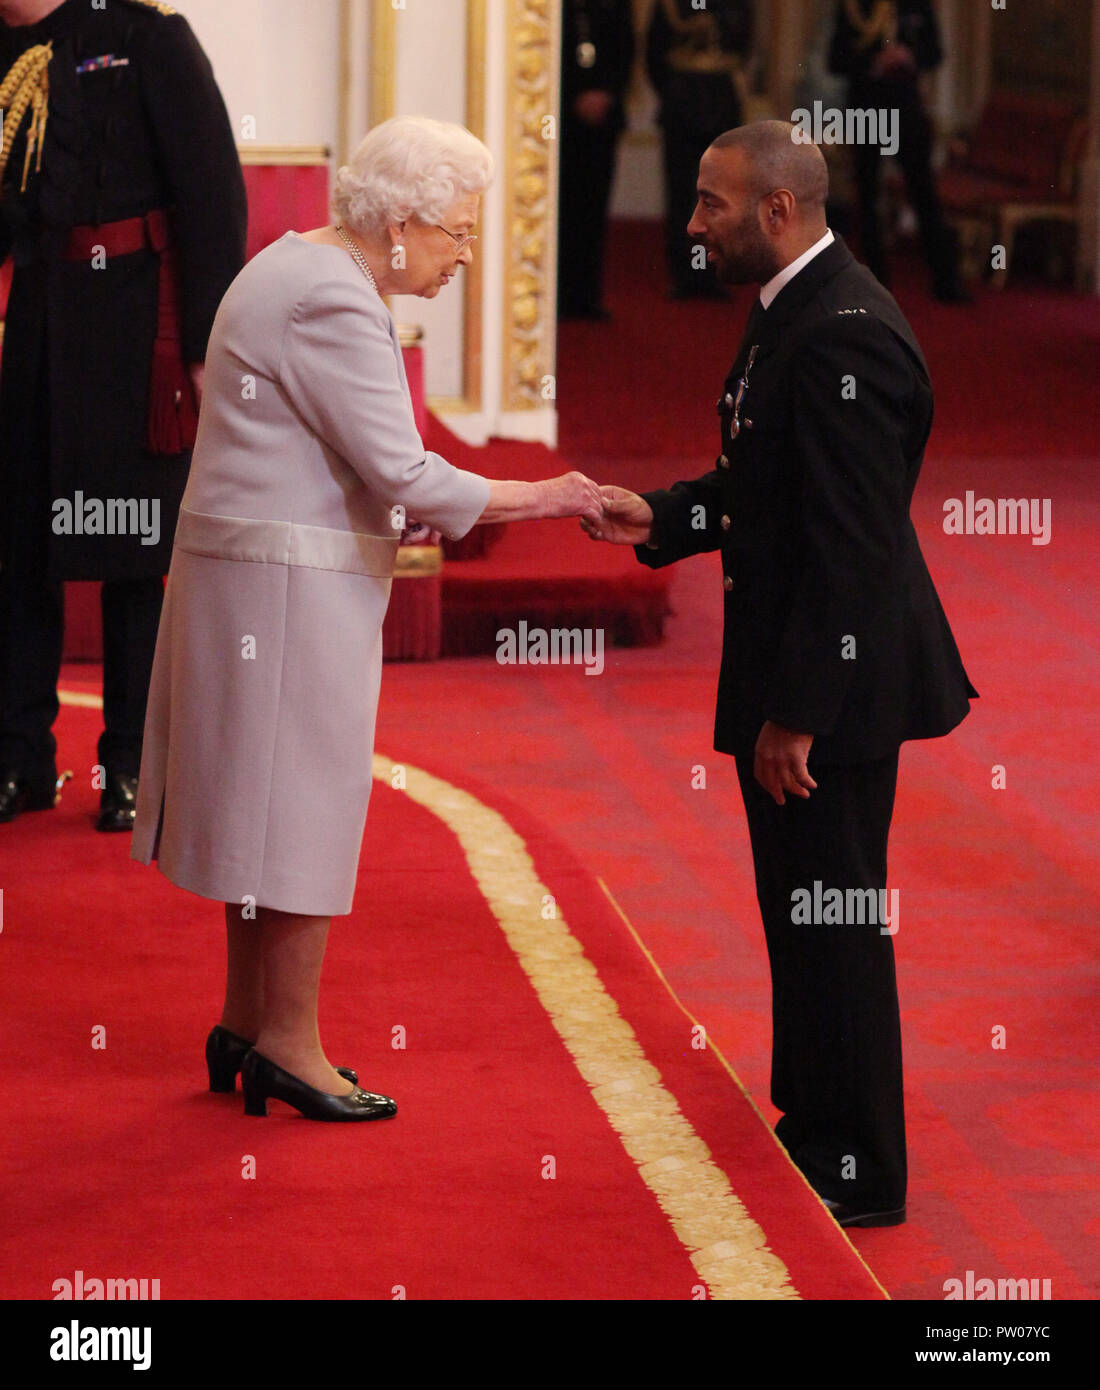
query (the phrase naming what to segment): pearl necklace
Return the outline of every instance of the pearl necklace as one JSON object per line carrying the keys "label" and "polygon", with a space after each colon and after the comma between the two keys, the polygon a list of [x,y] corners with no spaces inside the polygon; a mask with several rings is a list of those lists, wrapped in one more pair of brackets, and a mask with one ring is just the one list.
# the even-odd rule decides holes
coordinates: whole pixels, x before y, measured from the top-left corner
{"label": "pearl necklace", "polygon": [[356,263],[375,291],[380,294],[375,278],[364,256],[359,248],[351,239],[344,230],[342,226],[337,224],[334,229],[344,242]]}

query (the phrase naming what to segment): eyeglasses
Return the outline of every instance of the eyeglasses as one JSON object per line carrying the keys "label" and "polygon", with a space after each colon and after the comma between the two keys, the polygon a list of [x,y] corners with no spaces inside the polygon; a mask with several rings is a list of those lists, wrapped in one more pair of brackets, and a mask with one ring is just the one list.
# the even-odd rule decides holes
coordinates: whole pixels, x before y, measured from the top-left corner
{"label": "eyeglasses", "polygon": [[455,255],[459,254],[463,249],[478,239],[477,235],[461,234],[457,234],[450,231],[441,224],[432,224],[444,231],[455,242]]}

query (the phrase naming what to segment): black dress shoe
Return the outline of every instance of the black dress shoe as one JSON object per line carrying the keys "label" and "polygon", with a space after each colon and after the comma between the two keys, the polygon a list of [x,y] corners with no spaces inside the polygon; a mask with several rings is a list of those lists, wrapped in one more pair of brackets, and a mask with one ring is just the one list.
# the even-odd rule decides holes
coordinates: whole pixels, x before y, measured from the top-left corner
{"label": "black dress shoe", "polygon": [[845,1227],[885,1227],[903,1224],[906,1219],[906,1209],[904,1205],[892,1210],[878,1210],[864,1206],[853,1206],[822,1197],[823,1202],[840,1226]]}
{"label": "black dress shoe", "polygon": [[95,829],[104,832],[115,832],[132,831],[135,818],[138,777],[124,774],[108,774],[106,785],[101,793],[100,810]]}
{"label": "black dress shoe", "polygon": [[245,1102],[245,1115],[267,1116],[267,1099],[278,1099],[297,1109],[305,1118],[326,1121],[363,1121],[389,1117],[397,1113],[396,1103],[392,1098],[357,1088],[346,1096],[338,1096],[313,1088],[256,1052],[253,1047],[246,1055],[242,1063],[241,1076]]}
{"label": "black dress shoe", "polygon": [[59,799],[58,785],[56,781],[33,781],[17,770],[6,769],[0,772],[0,823],[10,822],[23,811],[42,810],[54,807]]}
{"label": "black dress shoe", "polygon": [[[253,1042],[234,1034],[219,1024],[211,1030],[206,1043],[206,1056],[210,1092],[233,1093],[236,1089],[236,1076],[240,1071],[244,1057],[253,1046]],[[352,1069],[337,1067],[337,1071],[355,1085],[358,1081],[358,1074]]]}

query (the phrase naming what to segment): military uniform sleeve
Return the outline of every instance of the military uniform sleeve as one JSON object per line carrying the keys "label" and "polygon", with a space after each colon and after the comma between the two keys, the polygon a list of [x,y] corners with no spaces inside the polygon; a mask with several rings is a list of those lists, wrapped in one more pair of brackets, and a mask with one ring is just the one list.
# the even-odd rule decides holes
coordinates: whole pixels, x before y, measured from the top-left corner
{"label": "military uniform sleeve", "polygon": [[227,110],[209,61],[182,15],[167,15],[146,26],[139,60],[143,102],[152,127],[170,203],[181,280],[182,348],[185,361],[202,362],[218,304],[244,263],[247,226],[247,206],[243,177]]}
{"label": "military uniform sleeve", "polygon": [[460,539],[475,523],[489,502],[489,482],[483,476],[454,467],[438,454],[426,451],[416,428],[411,402],[402,383],[383,305],[369,303],[366,282],[359,294],[342,278],[315,283],[300,299],[288,320],[277,373],[289,400],[309,428],[338,454],[388,506],[404,505],[407,515],[442,532],[450,539]]}
{"label": "military uniform sleeve", "polygon": [[833,32],[829,52],[828,66],[831,73],[851,77],[854,73],[856,66],[854,48],[854,31],[844,9],[843,3],[839,0],[835,11]]}
{"label": "military uniform sleeve", "polygon": [[[801,473],[799,514],[790,519],[798,537],[801,561],[775,657],[765,687],[764,718],[798,731],[827,736],[834,729],[909,522],[905,446],[908,406],[916,385],[910,361],[889,330],[871,315],[835,316],[814,333],[800,353],[792,396],[794,442]],[[842,398],[842,379],[852,377],[855,399]]]}
{"label": "military uniform sleeve", "polygon": [[668,79],[668,66],[667,55],[672,39],[672,32],[662,5],[659,1],[654,8],[646,36],[645,53],[645,62],[648,78],[655,91],[660,95]]}
{"label": "military uniform sleeve", "polygon": [[933,70],[941,64],[943,55],[938,23],[931,0],[918,0],[899,21],[899,41],[906,43],[912,50],[919,71]]}
{"label": "military uniform sleeve", "polygon": [[[562,73],[562,89],[563,107],[568,107],[576,96],[590,90],[612,91],[617,100],[621,100],[629,84],[633,63],[635,42],[632,10],[628,0],[619,0],[611,13],[591,9],[589,28],[582,31],[578,18],[576,5],[566,3],[563,14]],[[584,32],[595,49],[595,59],[592,66],[583,68],[578,59],[578,47]]]}
{"label": "military uniform sleeve", "polygon": [[677,482],[672,488],[641,494],[653,511],[654,519],[650,543],[634,547],[639,561],[651,568],[660,568],[694,554],[720,549],[724,538],[720,526],[722,503],[722,476],[716,469],[696,480]]}

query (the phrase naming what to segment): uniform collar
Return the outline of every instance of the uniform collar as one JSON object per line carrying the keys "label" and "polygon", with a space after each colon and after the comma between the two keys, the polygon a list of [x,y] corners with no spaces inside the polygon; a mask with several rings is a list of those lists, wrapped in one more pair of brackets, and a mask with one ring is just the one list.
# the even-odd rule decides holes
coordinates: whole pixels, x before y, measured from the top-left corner
{"label": "uniform collar", "polygon": [[759,297],[765,310],[769,309],[773,301],[783,288],[818,255],[834,242],[832,230],[827,228],[825,235],[778,273],[761,288]]}
{"label": "uniform collar", "polygon": [[0,20],[0,33],[5,33],[16,40],[23,40],[27,48],[59,37],[70,28],[87,6],[85,0],[65,0],[59,7],[34,24],[23,26],[11,26]]}
{"label": "uniform collar", "polygon": [[825,284],[843,270],[854,264],[855,260],[842,237],[834,237],[833,243],[817,254],[805,267],[783,286],[772,302],[771,306],[763,316],[765,331],[770,334],[792,318]]}

